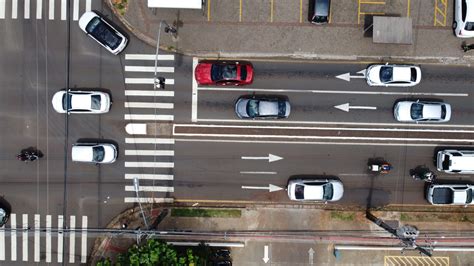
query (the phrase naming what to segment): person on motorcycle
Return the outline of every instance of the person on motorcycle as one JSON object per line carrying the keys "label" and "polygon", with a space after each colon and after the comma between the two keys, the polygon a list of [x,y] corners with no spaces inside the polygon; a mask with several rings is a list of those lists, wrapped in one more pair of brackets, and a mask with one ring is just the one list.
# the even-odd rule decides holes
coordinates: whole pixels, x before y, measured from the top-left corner
{"label": "person on motorcycle", "polygon": [[392,166],[388,163],[383,163],[381,166],[381,173],[384,173],[385,174],[389,172],[392,168]]}

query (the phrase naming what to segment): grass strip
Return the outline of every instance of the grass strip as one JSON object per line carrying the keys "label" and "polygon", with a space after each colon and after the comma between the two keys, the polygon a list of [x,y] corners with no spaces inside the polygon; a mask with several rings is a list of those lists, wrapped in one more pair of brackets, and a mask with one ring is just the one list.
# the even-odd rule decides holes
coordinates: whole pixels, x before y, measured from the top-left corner
{"label": "grass strip", "polygon": [[355,213],[353,212],[349,212],[335,211],[331,211],[331,218],[334,219],[344,221],[353,221],[355,217]]}
{"label": "grass strip", "polygon": [[224,218],[240,218],[241,216],[241,210],[227,209],[194,209],[186,208],[175,208],[171,210],[171,216],[174,217],[203,217]]}

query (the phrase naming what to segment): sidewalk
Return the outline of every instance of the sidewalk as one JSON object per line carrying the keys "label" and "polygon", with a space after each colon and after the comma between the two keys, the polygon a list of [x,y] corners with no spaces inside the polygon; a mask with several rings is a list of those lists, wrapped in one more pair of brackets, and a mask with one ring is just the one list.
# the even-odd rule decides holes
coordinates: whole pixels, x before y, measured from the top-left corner
{"label": "sidewalk", "polygon": [[405,61],[423,63],[440,63],[445,64],[468,65],[474,61],[474,51],[465,53],[460,49],[462,41],[470,41],[459,39],[454,36],[450,27],[431,27],[417,26],[413,28],[414,45],[374,44],[371,37],[363,37],[363,25],[341,25],[315,26],[304,21],[300,23],[277,23],[224,22],[208,21],[201,10],[180,10],[178,18],[176,10],[162,9],[153,10],[147,7],[147,0],[129,1],[128,8],[123,16],[112,6],[112,0],[105,1],[113,11],[118,19],[137,37],[152,46],[156,46],[156,37],[160,21],[164,20],[178,28],[178,38],[174,39],[162,31],[160,45],[163,49],[174,50],[182,54],[204,57],[279,58],[323,60],[366,61]]}

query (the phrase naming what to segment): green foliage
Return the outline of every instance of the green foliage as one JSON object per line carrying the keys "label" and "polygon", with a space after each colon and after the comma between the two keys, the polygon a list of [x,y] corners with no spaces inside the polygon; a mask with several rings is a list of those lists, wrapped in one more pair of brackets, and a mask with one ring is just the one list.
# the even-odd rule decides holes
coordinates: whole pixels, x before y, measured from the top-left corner
{"label": "green foliage", "polygon": [[116,0],[113,2],[113,6],[118,10],[121,15],[124,15],[128,5],[128,0]]}
{"label": "green foliage", "polygon": [[353,221],[355,217],[355,213],[353,212],[334,211],[333,211],[331,213],[331,218],[334,219],[344,221]]}
{"label": "green foliage", "polygon": [[174,208],[171,212],[171,216],[176,217],[206,217],[229,218],[240,218],[241,216],[241,210],[229,209],[201,209],[179,208]]}

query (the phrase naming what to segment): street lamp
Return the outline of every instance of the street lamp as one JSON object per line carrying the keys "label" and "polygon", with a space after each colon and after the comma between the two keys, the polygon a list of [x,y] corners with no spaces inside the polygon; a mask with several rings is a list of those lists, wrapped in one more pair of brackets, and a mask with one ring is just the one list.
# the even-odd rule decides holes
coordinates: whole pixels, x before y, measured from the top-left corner
{"label": "street lamp", "polygon": [[144,221],[145,227],[146,225],[147,230],[149,229],[145,215],[143,211],[141,203],[139,197],[139,181],[137,177],[134,177],[133,180],[134,189],[136,193],[136,197],[137,201],[138,202],[142,217]]}
{"label": "street lamp", "polygon": [[158,58],[160,43],[161,29],[163,25],[166,25],[164,29],[165,33],[171,33],[175,39],[177,35],[177,29],[169,25],[166,21],[162,20],[161,19],[159,26],[157,37],[156,56],[155,56],[154,77],[154,89],[165,89],[165,78],[163,77],[157,77]]}

